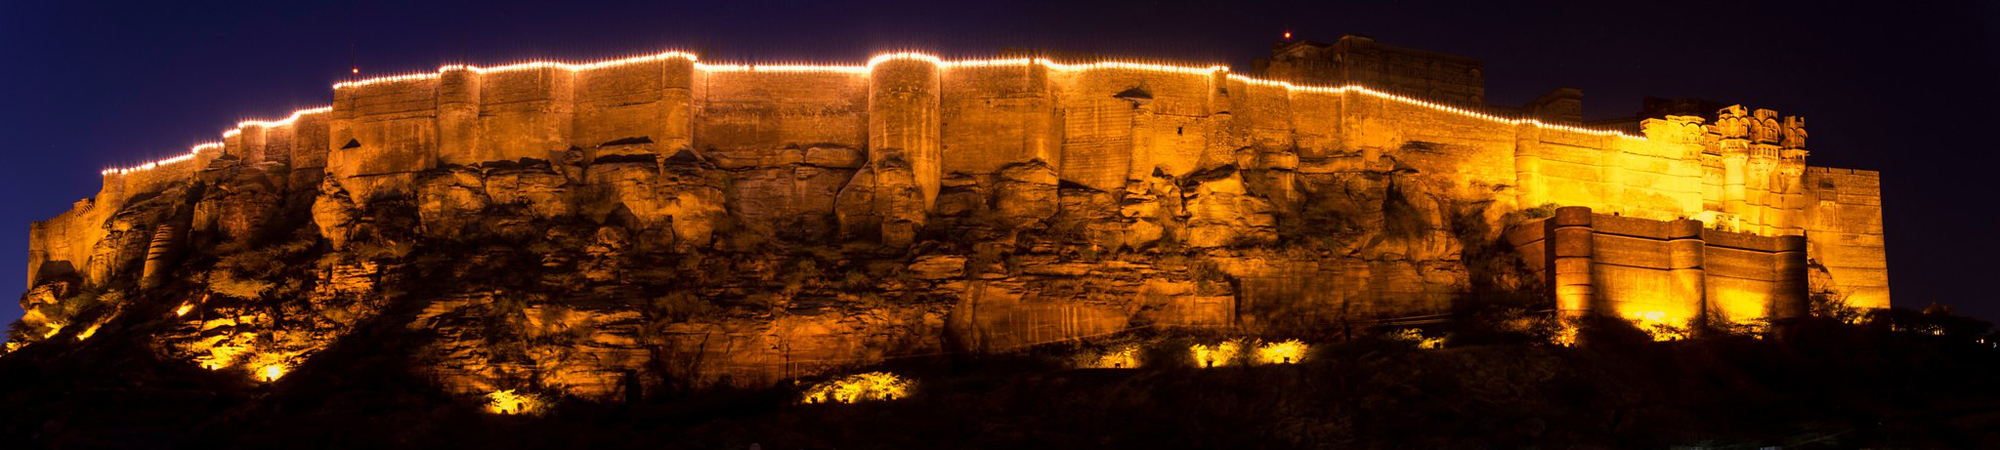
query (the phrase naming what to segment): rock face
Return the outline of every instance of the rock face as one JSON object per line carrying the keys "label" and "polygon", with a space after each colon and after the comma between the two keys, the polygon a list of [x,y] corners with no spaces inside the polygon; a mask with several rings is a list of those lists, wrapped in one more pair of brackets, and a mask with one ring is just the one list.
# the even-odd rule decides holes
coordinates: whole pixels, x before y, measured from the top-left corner
{"label": "rock face", "polygon": [[[414,351],[440,385],[469,395],[530,385],[592,398],[614,398],[630,389],[764,384],[912,355],[1004,351],[1143,328],[1182,328],[1277,332],[1443,310],[1468,284],[1460,238],[1443,226],[1469,211],[1397,173],[1282,178],[1283,191],[1308,198],[1281,203],[1260,187],[1271,180],[1226,164],[1179,178],[1159,172],[1112,192],[1066,183],[1047,162],[1030,159],[987,175],[957,174],[946,179],[928,212],[907,163],[892,158],[866,163],[850,149],[814,147],[736,169],[725,169],[689,150],[664,159],[644,150],[571,163],[525,160],[442,167],[414,174],[408,195],[358,199],[333,175],[287,190],[285,167],[218,160],[194,177],[126,207],[105,224],[112,237],[101,244],[110,278],[156,279],[138,290],[109,283],[90,287],[153,303],[173,314],[158,331],[160,352],[210,369],[282,373],[369,324],[390,321],[429,338]],[[22,298],[36,331],[89,318],[62,305],[81,296],[81,282],[49,280]]]}

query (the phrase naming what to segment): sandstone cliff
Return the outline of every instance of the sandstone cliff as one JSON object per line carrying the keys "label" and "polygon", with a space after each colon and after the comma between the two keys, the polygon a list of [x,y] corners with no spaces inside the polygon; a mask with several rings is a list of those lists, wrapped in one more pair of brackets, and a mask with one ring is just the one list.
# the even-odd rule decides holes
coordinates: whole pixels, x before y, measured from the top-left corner
{"label": "sandstone cliff", "polygon": [[[1288,171],[1220,166],[1184,178],[1157,174],[1114,193],[1063,182],[1040,160],[1014,165],[991,177],[958,176],[943,182],[934,212],[907,218],[868,216],[864,199],[911,188],[878,166],[854,167],[854,150],[814,148],[790,159],[730,170],[687,150],[663,160],[644,153],[571,162],[527,160],[444,167],[417,173],[411,195],[358,203],[338,180],[225,156],[145,200],[128,203],[107,224],[114,235],[95,250],[106,271],[98,284],[46,281],[22,300],[32,313],[18,326],[25,341],[66,338],[107,325],[151,335],[161,355],[215,369],[281,375],[371,321],[391,320],[435,337],[421,351],[442,386],[470,394],[533,384],[588,397],[614,395],[629,372],[649,383],[755,385],[903,356],[998,351],[1153,327],[1219,328],[1254,333],[1369,326],[1376,318],[1442,312],[1472,287],[1462,253],[1468,239],[1486,246],[1488,228],[1454,229],[1460,223],[1485,221],[1485,203],[1443,194],[1420,174],[1389,170],[1300,177]],[[855,225],[908,221],[906,238],[875,231],[898,228]]]}

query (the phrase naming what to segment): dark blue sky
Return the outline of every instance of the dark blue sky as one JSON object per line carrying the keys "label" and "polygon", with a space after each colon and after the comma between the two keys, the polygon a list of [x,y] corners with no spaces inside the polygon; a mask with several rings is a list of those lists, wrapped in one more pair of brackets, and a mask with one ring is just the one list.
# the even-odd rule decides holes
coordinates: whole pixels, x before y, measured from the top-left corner
{"label": "dark blue sky", "polygon": [[20,316],[15,295],[24,289],[28,222],[52,216],[98,190],[98,169],[178,154],[245,118],[277,118],[294,109],[330,103],[330,84],[344,77],[352,57],[366,75],[430,70],[445,62],[488,65],[531,59],[591,60],[676,48],[694,50],[710,61],[855,63],[880,50],[912,48],[953,56],[984,56],[1010,46],[1230,64],[1243,72],[1285,28],[1306,39],[1331,40],[1345,33],[1369,34],[1384,43],[1454,53],[1486,60],[1489,101],[1516,105],[1560,85],[1583,88],[1589,118],[1630,114],[1644,95],[1700,97],[1809,116],[1811,164],[1882,170],[1886,186],[1892,295],[1898,305],[1920,307],[1937,300],[1989,319],[2000,318],[2000,237],[2000,208],[1995,138],[2000,1],[1748,3],[1642,2],[1470,3],[1169,1],[1036,3],[944,1],[877,3],[714,1],[685,4],[659,1],[583,6],[578,2],[185,2],[0,1],[0,168],[0,297],[0,321]]}

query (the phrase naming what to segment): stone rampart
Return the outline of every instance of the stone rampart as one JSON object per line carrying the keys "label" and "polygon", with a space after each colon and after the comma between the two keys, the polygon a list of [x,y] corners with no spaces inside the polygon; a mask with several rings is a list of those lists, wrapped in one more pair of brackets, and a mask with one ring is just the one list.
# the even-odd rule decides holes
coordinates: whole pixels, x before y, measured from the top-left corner
{"label": "stone rampart", "polygon": [[1595,213],[1586,207],[1563,207],[1551,218],[1532,222],[1509,232],[1506,237],[1556,298],[1558,311],[1565,316],[1600,314],[1683,327],[1702,319],[1743,323],[1798,317],[1807,314],[1805,237],[1799,236],[1764,236],[1707,229],[1702,222],[1689,219],[1661,221]]}
{"label": "stone rampart", "polygon": [[1808,252],[1814,274],[1812,290],[1825,292],[1843,299],[1852,306],[1878,308],[1890,306],[1880,173],[1872,171],[1817,167],[1808,167],[1804,175],[1806,220],[1804,227],[1810,242]]}

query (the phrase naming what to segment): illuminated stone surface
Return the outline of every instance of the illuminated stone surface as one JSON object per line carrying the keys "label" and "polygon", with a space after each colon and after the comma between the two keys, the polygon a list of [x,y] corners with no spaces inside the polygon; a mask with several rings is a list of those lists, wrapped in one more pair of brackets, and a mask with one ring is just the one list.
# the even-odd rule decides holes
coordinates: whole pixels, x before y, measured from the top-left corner
{"label": "illuminated stone surface", "polygon": [[[1560,309],[1680,324],[1704,312],[1742,321],[1796,314],[1807,289],[1840,293],[1858,307],[1888,306],[1878,173],[1805,166],[1803,119],[1732,105],[1714,123],[1679,115],[1642,123],[1643,136],[1500,116],[1351,86],[1305,86],[1233,74],[1225,67],[1185,67],[1119,62],[1081,64],[1037,59],[945,60],[922,54],[887,54],[855,66],[703,64],[687,54],[670,53],[601,63],[467,67],[337,84],[331,105],[271,121],[248,121],[174,159],[104,171],[101,192],[31,229],[27,326],[50,337],[92,328],[60,307],[83,298],[126,306],[129,286],[172,290],[161,305],[133,305],[177,322],[158,342],[164,354],[207,367],[257,375],[271,367],[295,367],[364,324],[388,318],[433,337],[421,349],[431,375],[456,392],[479,396],[531,385],[591,398],[659,385],[759,385],[912,355],[1011,349],[1148,327],[1280,331],[1448,311],[1476,279],[1548,283]],[[1482,273],[1466,262],[1468,249],[1498,241],[1514,244],[1533,274]],[[1543,223],[1517,213],[1550,204],[1569,207]],[[407,305],[410,315],[384,316],[392,305]]]}

